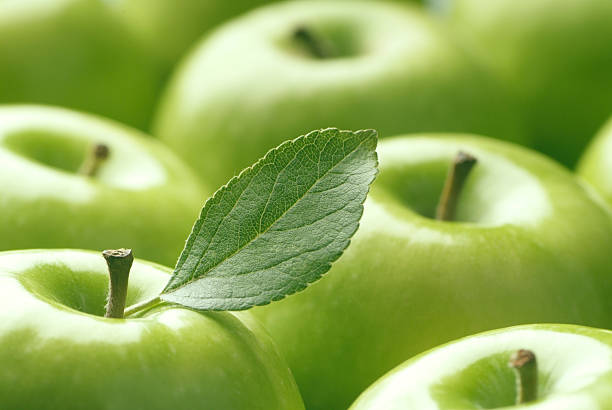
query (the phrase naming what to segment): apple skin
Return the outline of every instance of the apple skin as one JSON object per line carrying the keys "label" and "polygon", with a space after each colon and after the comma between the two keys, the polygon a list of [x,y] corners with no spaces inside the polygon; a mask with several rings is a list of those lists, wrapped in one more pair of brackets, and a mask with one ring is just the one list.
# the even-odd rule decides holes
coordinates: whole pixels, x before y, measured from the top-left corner
{"label": "apple skin", "polygon": [[100,114],[143,129],[149,125],[152,108],[162,83],[164,71],[153,56],[146,52],[138,40],[116,16],[110,2],[95,0],[21,0],[0,2],[0,103],[34,103],[58,105]]}
{"label": "apple skin", "polygon": [[[168,305],[151,310],[134,319],[108,319],[103,317],[108,285],[108,273],[101,253],[72,250],[30,250],[0,253],[0,319],[0,406],[4,409],[163,409],[303,409],[303,405],[289,368],[279,355],[270,338],[248,313],[213,312],[203,313]],[[128,306],[159,294],[169,278],[169,269],[137,259],[131,269],[128,293]]]}
{"label": "apple skin", "polygon": [[[454,339],[483,331],[526,323],[566,323],[608,328],[612,326],[612,288],[609,245],[612,241],[612,218],[590,195],[571,173],[542,155],[506,142],[472,136],[428,135],[387,139],[378,144],[379,173],[367,199],[360,227],[347,250],[322,279],[294,297],[252,310],[273,337],[293,371],[307,408],[331,410],[347,408],[365,388],[391,369],[416,354]],[[476,156],[478,160],[462,192],[454,223],[431,220],[450,164],[459,149]]]}
{"label": "apple skin", "polygon": [[577,168],[577,173],[589,183],[598,191],[609,206],[612,206],[612,118],[606,124],[593,140],[583,155]]}
{"label": "apple skin", "polygon": [[13,0],[0,2],[0,103],[37,103],[57,105],[99,114],[145,130],[149,129],[154,107],[169,74],[187,48],[207,31],[220,22],[269,1],[259,0],[56,0]]}
{"label": "apple skin", "polygon": [[[171,152],[159,142],[125,126],[92,116],[58,108],[35,106],[0,106],[0,219],[0,250],[38,248],[78,247],[98,250],[130,245],[137,256],[173,267],[194,222],[208,194],[189,169]],[[92,144],[104,141],[110,148],[110,156],[95,177],[87,177],[76,173]]]}
{"label": "apple skin", "polygon": [[173,67],[187,49],[204,34],[213,27],[230,18],[263,4],[272,3],[274,0],[234,0],[230,1],[214,0],[118,0],[114,6],[117,14],[147,47],[150,53],[160,59],[167,68]]}
{"label": "apple skin", "polygon": [[[382,2],[299,1],[276,4],[258,9],[230,22],[211,33],[195,48],[175,73],[160,103],[152,133],[159,137],[187,161],[200,176],[213,184],[220,185],[272,148],[288,138],[324,127],[347,129],[375,128],[383,138],[402,132],[450,131],[486,133],[504,138],[520,138],[520,124],[497,81],[442,27],[417,6]],[[291,37],[296,29],[305,26],[336,47],[339,58],[315,59]]]}
{"label": "apple skin", "polygon": [[446,13],[450,15],[450,22],[508,83],[511,89],[515,90],[519,107],[526,120],[526,131],[535,148],[572,167],[591,138],[612,111],[612,16],[612,3],[608,0],[494,0],[453,0],[447,2]]}
{"label": "apple skin", "polygon": [[529,408],[534,410],[561,409],[601,410],[612,408],[612,332],[583,326],[539,324],[506,328],[472,336],[435,348],[403,363],[380,379],[360,396],[349,410],[372,410],[376,409],[397,410],[524,408],[515,405],[516,383],[514,373],[507,365],[511,352],[521,349],[527,349],[535,352],[539,373],[539,395],[536,403],[530,403]]}

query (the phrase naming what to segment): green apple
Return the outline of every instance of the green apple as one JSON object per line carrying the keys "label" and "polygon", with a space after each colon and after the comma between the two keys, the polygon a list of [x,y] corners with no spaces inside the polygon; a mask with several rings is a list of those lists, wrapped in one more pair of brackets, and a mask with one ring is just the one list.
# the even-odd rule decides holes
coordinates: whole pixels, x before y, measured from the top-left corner
{"label": "green apple", "polygon": [[142,129],[148,129],[155,104],[167,77],[179,58],[194,41],[219,22],[268,1],[264,0],[62,0],[2,0],[0,4],[0,103],[39,103],[59,105],[103,115]]}
{"label": "green apple", "polygon": [[[369,194],[359,229],[347,250],[324,278],[297,295],[269,306],[258,307],[253,311],[269,331],[289,363],[308,408],[331,410],[347,408],[364,389],[389,370],[418,353],[454,339],[479,332],[518,324],[545,322],[569,323],[603,327],[612,327],[612,282],[610,278],[610,244],[612,240],[612,220],[569,171],[543,156],[506,142],[468,136],[430,135],[387,139],[379,145],[380,172]],[[453,221],[440,221],[433,218],[451,160],[459,150],[472,154],[478,161],[463,187]]]}
{"label": "green apple", "polygon": [[167,68],[171,68],[188,48],[205,33],[218,24],[232,17],[263,4],[270,3],[276,0],[233,0],[229,1],[217,0],[116,0],[114,7],[116,11],[130,29],[137,34],[148,48],[149,52],[161,59]]}
{"label": "green apple", "polygon": [[591,137],[612,111],[612,23],[612,2],[608,0],[446,0],[446,8],[454,25],[500,75],[504,77],[515,94],[527,123],[526,130],[535,148],[572,167]]}
{"label": "green apple", "polygon": [[578,174],[591,184],[604,198],[608,205],[612,206],[612,120],[610,120],[597,135],[583,155],[579,163],[577,170]]}
{"label": "green apple", "polygon": [[[130,244],[137,254],[150,260],[173,266],[193,223],[206,197],[206,193],[192,173],[179,159],[160,143],[132,129],[98,118],[58,108],[31,106],[3,106],[0,110],[0,250],[12,249],[72,247],[95,249],[113,248],[118,244]],[[78,172],[88,158],[88,152],[95,143],[103,143],[109,150],[109,157],[100,166],[93,177]]]}
{"label": "green apple", "polygon": [[362,394],[350,410],[372,410],[376,409],[397,410],[524,408],[517,405],[517,382],[524,382],[522,375],[516,378],[508,364],[512,351],[528,349],[535,354],[535,372],[536,400],[532,402],[525,400],[521,404],[530,404],[529,409],[579,409],[584,410],[609,409],[612,403],[612,331],[579,326],[542,324],[515,327],[497,330],[465,338],[434,349],[405,362],[387,374]]}
{"label": "green apple", "polygon": [[100,114],[142,128],[148,126],[153,105],[162,83],[164,70],[142,46],[126,25],[117,18],[110,2],[98,0],[6,0],[0,2],[0,103],[39,103],[59,105]]}
{"label": "green apple", "polygon": [[184,158],[204,179],[220,185],[274,146],[291,136],[300,135],[312,129],[330,126],[349,129],[374,128],[384,137],[403,132],[438,131],[480,132],[507,138],[518,138],[520,132],[517,119],[496,80],[441,26],[431,19],[417,6],[381,2],[302,1],[281,3],[261,8],[223,26],[208,36],[197,46],[175,74],[157,112],[153,132]]}
{"label": "green apple", "polygon": [[[103,258],[97,253],[68,250],[30,250],[0,253],[0,395],[0,407],[4,409],[152,409],[262,409],[303,409],[303,405],[291,373],[264,330],[246,313],[215,312],[203,313],[180,307],[167,305],[150,310],[136,319],[103,318],[108,285],[108,274]],[[127,298],[129,304],[136,303],[158,293],[169,279],[167,268],[136,260],[132,269]]]}

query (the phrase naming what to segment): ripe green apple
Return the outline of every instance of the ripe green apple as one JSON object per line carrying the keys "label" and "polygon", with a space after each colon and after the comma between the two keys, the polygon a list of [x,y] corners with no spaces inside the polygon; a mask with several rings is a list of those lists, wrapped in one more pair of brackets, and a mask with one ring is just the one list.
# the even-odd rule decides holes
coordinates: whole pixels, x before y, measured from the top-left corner
{"label": "ripe green apple", "polygon": [[160,104],[152,131],[191,164],[201,177],[215,184],[221,184],[289,136],[300,135],[312,129],[331,126],[347,129],[374,128],[384,137],[403,132],[438,131],[480,132],[507,138],[520,136],[519,123],[496,80],[443,28],[416,6],[379,2],[301,1],[280,3],[258,9],[223,26],[205,38],[176,72]]}
{"label": "ripe green apple", "polygon": [[579,163],[577,170],[578,174],[591,184],[604,198],[608,205],[612,206],[612,120],[610,120],[597,135],[583,155]]}
{"label": "ripe green apple", "polygon": [[573,166],[591,137],[612,111],[612,7],[612,2],[608,0],[452,0],[444,2],[454,26],[494,69],[503,76],[515,92],[522,114],[526,118],[529,137],[533,142],[533,147],[559,160],[569,166]]}
{"label": "ripe green apple", "polygon": [[169,74],[187,48],[198,38],[212,27],[222,21],[270,0],[111,0],[2,0],[0,4],[0,103],[40,103],[58,105],[99,114],[142,129],[148,129],[155,104]]}
{"label": "ripe green apple", "polygon": [[126,25],[116,16],[111,2],[96,0],[8,0],[0,2],[0,103],[39,103],[59,105],[100,114],[142,128],[148,126],[153,105],[162,83],[164,70],[144,48]]}
{"label": "ripe green apple", "polygon": [[516,408],[516,381],[511,368],[507,365],[512,352],[521,349],[528,349],[535,354],[537,366],[537,401],[530,404],[529,409],[577,409],[586,410],[609,409],[612,401],[612,331],[578,326],[541,324],[515,327],[497,330],[465,338],[434,349],[409,360],[388,373],[362,394],[350,410],[399,410]]}
{"label": "ripe green apple", "polygon": [[[0,250],[14,249],[72,247],[95,249],[113,248],[120,244],[130,244],[137,254],[148,259],[173,266],[195,219],[206,197],[206,193],[192,173],[179,159],[160,143],[132,129],[95,117],[58,108],[31,106],[5,106],[0,109]],[[102,163],[94,176],[81,175],[78,171],[87,158],[92,145],[103,142],[109,149],[109,158]]]}
{"label": "ripe green apple", "polygon": [[[134,319],[111,319],[103,317],[108,284],[108,272],[100,253],[70,250],[30,250],[0,253],[0,407],[4,409],[152,409],[262,409],[303,409],[301,398],[289,369],[278,353],[271,339],[249,315],[220,312],[199,313],[185,308],[167,305],[153,309]],[[169,279],[167,268],[137,260],[132,268],[127,297],[129,304],[137,303],[159,293]]]}
{"label": "ripe green apple", "polygon": [[[553,322],[612,327],[612,282],[610,278],[610,244],[612,240],[612,220],[569,171],[539,154],[506,142],[468,136],[430,135],[386,139],[379,144],[379,174],[370,191],[358,231],[347,250],[325,277],[299,294],[271,305],[254,309],[254,313],[269,331],[289,363],[308,408],[331,410],[347,408],[366,387],[392,368],[418,353],[451,340],[482,331],[526,323]],[[459,199],[453,221],[432,220],[451,159],[460,150],[473,154],[478,161],[468,178]]]}
{"label": "ripe green apple", "polygon": [[173,67],[182,54],[200,37],[210,29],[220,23],[232,17],[263,4],[270,3],[276,0],[233,0],[229,1],[217,0],[117,0],[114,6],[117,13],[125,22],[128,27],[139,36],[150,52],[162,60],[167,68]]}

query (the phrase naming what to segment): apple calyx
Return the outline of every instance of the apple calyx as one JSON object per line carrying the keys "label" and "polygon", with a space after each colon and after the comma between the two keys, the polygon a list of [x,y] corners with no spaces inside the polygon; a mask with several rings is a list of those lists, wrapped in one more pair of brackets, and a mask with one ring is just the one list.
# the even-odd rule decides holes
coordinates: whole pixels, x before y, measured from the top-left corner
{"label": "apple calyx", "polygon": [[82,175],[90,177],[94,177],[97,173],[99,169],[102,164],[110,155],[110,150],[107,144],[101,143],[95,143],[91,148],[89,153],[79,169],[78,173]]}
{"label": "apple calyx", "polygon": [[478,162],[475,157],[463,151],[459,151],[456,155],[446,177],[445,183],[436,211],[436,219],[440,221],[449,221],[453,220],[458,200],[462,189],[473,167]]}
{"label": "apple calyx", "polygon": [[315,33],[312,29],[304,25],[302,25],[295,28],[292,36],[295,41],[303,46],[308,51],[310,55],[318,59],[327,59],[332,58],[338,54],[331,43]]}
{"label": "apple calyx", "polygon": [[516,402],[517,405],[528,403],[537,400],[538,376],[538,372],[536,356],[531,350],[521,349],[513,353],[508,364],[515,372],[517,393]]}
{"label": "apple calyx", "polygon": [[103,251],[102,254],[106,261],[110,275],[108,302],[107,300],[105,317],[110,318],[117,318],[122,319],[124,316],[130,270],[134,259],[133,254],[131,249],[123,249],[107,250]]}

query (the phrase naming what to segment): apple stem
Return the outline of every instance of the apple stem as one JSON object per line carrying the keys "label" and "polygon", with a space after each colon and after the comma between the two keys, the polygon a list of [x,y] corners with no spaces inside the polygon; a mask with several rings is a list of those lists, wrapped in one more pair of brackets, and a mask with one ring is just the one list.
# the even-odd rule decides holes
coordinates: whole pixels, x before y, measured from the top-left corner
{"label": "apple stem", "polygon": [[294,39],[304,45],[315,58],[322,59],[331,58],[336,54],[332,45],[321,37],[316,35],[311,29],[305,26],[300,26],[295,29],[293,35]]}
{"label": "apple stem", "polygon": [[512,354],[508,365],[514,370],[516,379],[516,387],[517,391],[516,404],[518,405],[528,403],[537,400],[538,374],[537,362],[535,355],[531,350],[521,349]]}
{"label": "apple stem", "polygon": [[162,303],[162,302],[159,296],[155,297],[133,305],[125,309],[124,314],[126,316],[130,316],[141,311],[148,309]]}
{"label": "apple stem", "polygon": [[97,173],[102,163],[108,158],[110,154],[110,150],[107,144],[101,143],[96,143],[91,149],[81,166],[78,173],[89,177],[94,177]]}
{"label": "apple stem", "polygon": [[110,318],[123,318],[126,301],[129,276],[134,257],[131,249],[104,250],[102,254],[107,263],[110,277],[108,301],[106,305],[106,310],[105,317]]}
{"label": "apple stem", "polygon": [[440,221],[449,221],[453,220],[456,208],[460,194],[466,180],[477,160],[475,157],[462,151],[459,151],[453,161],[452,165],[449,169],[443,190],[436,211],[436,219]]}

